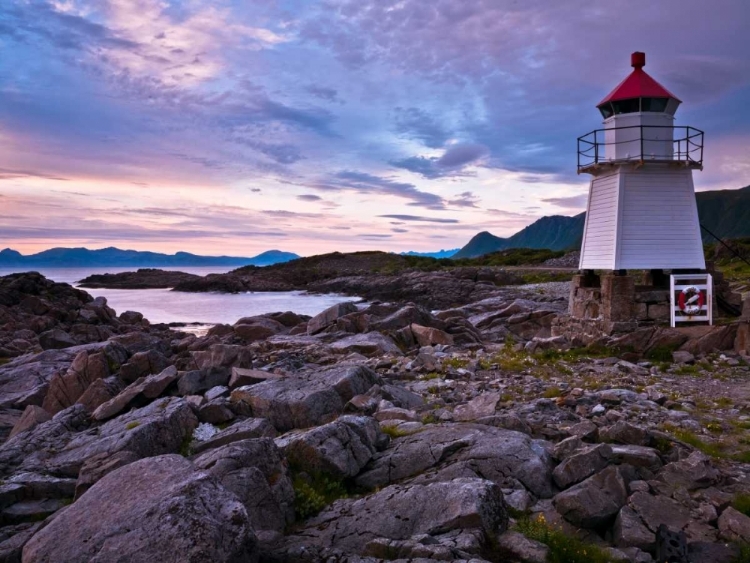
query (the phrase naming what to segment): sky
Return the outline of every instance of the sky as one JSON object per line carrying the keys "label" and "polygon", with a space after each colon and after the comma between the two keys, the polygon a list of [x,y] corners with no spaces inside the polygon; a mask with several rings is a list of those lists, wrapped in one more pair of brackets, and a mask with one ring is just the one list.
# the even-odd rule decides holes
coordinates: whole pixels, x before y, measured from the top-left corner
{"label": "sky", "polygon": [[596,104],[630,72],[630,52],[646,51],[648,72],[682,100],[675,123],[705,130],[705,170],[694,173],[696,190],[734,189],[750,185],[750,3],[745,0],[608,0],[604,2],[555,0],[0,0],[0,248],[11,247],[26,254],[57,246],[116,247],[151,251],[249,256],[272,248],[308,255],[337,250],[430,251],[460,247],[480,230],[507,237],[544,215],[574,215],[585,209],[589,177],[576,174],[576,137],[602,126]]}

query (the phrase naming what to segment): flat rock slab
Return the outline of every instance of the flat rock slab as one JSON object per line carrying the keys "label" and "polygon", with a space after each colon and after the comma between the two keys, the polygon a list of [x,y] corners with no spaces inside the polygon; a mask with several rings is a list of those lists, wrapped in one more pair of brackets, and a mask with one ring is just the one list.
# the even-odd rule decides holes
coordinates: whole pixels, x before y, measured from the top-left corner
{"label": "flat rock slab", "polygon": [[204,472],[197,471],[189,461],[177,455],[166,455],[131,463],[105,476],[72,505],[55,518],[24,546],[23,563],[76,563],[84,561],[146,563],[160,562],[225,563],[240,561],[257,562],[255,538],[244,507],[235,497]]}
{"label": "flat rock slab", "polygon": [[357,485],[370,489],[384,486],[419,475],[415,482],[445,481],[460,476],[481,476],[492,481],[505,488],[526,488],[539,498],[550,498],[552,494],[552,460],[543,442],[518,432],[479,424],[458,423],[430,425],[411,435],[394,439],[386,450],[375,455],[374,459],[356,479]]}
{"label": "flat rock slab", "polygon": [[345,499],[337,501],[322,513],[307,522],[305,527],[292,541],[300,544],[339,549],[346,553],[362,553],[363,548],[368,542],[382,538],[393,540],[405,540],[421,534],[436,536],[458,530],[476,530],[491,542],[507,528],[507,516],[500,488],[490,481],[479,479],[456,479],[451,481],[419,485],[396,485],[388,487],[379,492],[358,500]]}
{"label": "flat rock slab", "polygon": [[379,355],[388,354],[400,356],[403,355],[401,351],[392,339],[378,332],[373,332],[375,331],[362,334],[356,334],[342,339],[335,342],[330,345],[330,349],[335,353],[347,353],[356,352],[365,355]]}
{"label": "flat rock slab", "polygon": [[374,385],[383,383],[380,377],[368,367],[343,365],[325,371],[300,373],[282,379],[269,381],[250,386],[241,387],[233,391],[231,397],[232,402],[243,402],[250,406],[254,417],[267,418],[278,431],[285,431],[297,428],[306,428],[330,422],[343,412],[346,402],[356,395],[365,393]]}

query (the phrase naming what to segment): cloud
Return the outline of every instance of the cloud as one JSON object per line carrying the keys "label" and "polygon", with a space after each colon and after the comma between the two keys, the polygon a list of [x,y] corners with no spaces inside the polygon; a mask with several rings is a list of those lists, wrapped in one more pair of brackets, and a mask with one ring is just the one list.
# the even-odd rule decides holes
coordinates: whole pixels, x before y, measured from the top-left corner
{"label": "cloud", "polygon": [[414,184],[397,181],[362,172],[348,170],[339,172],[323,181],[308,186],[312,188],[325,191],[350,191],[363,194],[386,195],[405,199],[411,201],[407,205],[439,210],[444,208],[443,198],[435,194],[419,190]]}
{"label": "cloud", "polygon": [[322,201],[322,197],[312,194],[305,194],[301,195],[298,195],[297,198],[299,200],[309,202]]}
{"label": "cloud", "polygon": [[432,148],[442,148],[451,136],[442,124],[422,109],[411,107],[403,108],[398,106],[395,110],[395,115],[394,120],[397,133],[403,137],[421,141],[426,146]]}
{"label": "cloud", "polygon": [[419,222],[441,223],[444,224],[455,224],[460,222],[455,219],[424,217],[411,215],[393,214],[389,214],[387,215],[379,215],[378,217],[384,218],[388,218],[397,219],[402,221]]}
{"label": "cloud", "polygon": [[69,179],[48,174],[39,171],[21,170],[0,168],[0,180],[5,180],[23,178],[39,178],[60,181],[67,181]]}
{"label": "cloud", "polygon": [[566,209],[581,209],[585,208],[588,200],[588,194],[579,194],[581,195],[546,198],[542,198],[541,201],[547,203]]}
{"label": "cloud", "polygon": [[478,208],[477,203],[479,202],[479,198],[471,192],[467,191],[460,194],[454,199],[446,201],[448,204],[454,206],[459,207],[474,208]]}
{"label": "cloud", "polygon": [[306,91],[311,94],[315,97],[326,101],[333,102],[339,101],[338,94],[337,90],[333,88],[329,88],[313,84],[306,87]]}
{"label": "cloud", "polygon": [[411,157],[389,162],[394,166],[405,169],[431,179],[444,177],[467,176],[471,174],[464,169],[470,165],[476,165],[489,154],[486,146],[477,144],[458,144],[450,147],[439,157]]}
{"label": "cloud", "polygon": [[392,228],[391,231],[397,233],[405,233],[410,232],[406,229],[398,228]]}

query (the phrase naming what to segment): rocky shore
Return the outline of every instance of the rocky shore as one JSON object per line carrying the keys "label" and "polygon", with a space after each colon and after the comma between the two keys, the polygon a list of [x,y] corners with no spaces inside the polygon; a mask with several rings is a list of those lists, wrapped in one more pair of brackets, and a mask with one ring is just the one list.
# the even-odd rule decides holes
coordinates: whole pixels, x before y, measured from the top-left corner
{"label": "rocky shore", "polygon": [[[311,281],[322,291],[355,291],[375,301],[363,309],[350,302],[337,305],[312,318],[286,312],[240,319],[233,325],[216,325],[203,338],[153,325],[136,312],[115,313],[104,300],[30,273],[0,279],[0,561],[45,562],[354,562],[401,561],[541,562],[674,561],[717,563],[747,560],[750,541],[750,359],[739,349],[747,323],[730,323],[712,330],[677,330],[655,327],[592,341],[565,325],[568,284],[505,285],[498,277],[407,271],[399,275],[353,273]],[[402,278],[390,287],[378,276]]]}

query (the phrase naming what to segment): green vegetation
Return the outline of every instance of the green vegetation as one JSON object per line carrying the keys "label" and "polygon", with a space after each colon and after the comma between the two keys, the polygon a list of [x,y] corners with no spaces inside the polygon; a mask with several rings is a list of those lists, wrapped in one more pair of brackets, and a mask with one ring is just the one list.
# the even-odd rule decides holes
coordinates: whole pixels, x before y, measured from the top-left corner
{"label": "green vegetation", "polygon": [[349,492],[343,482],[321,472],[294,474],[292,479],[295,496],[295,511],[298,518],[305,519],[317,514],[324,508],[337,499],[350,496]]}
{"label": "green vegetation", "polygon": [[126,430],[131,430],[139,426],[141,422],[137,421],[132,421],[128,423],[125,425]]}
{"label": "green vegetation", "polygon": [[399,429],[398,427],[389,425],[384,425],[380,427],[382,431],[393,439],[410,435],[415,432]]}
{"label": "green vegetation", "polygon": [[645,358],[653,362],[661,362],[671,364],[673,360],[672,354],[679,346],[668,346],[664,345],[662,346],[658,346],[653,348],[646,353]]}
{"label": "green vegetation", "polygon": [[422,417],[422,424],[435,424],[439,422],[439,419],[432,413],[428,413],[428,414]]}
{"label": "green vegetation", "polygon": [[732,507],[738,511],[750,517],[750,494],[740,493],[735,496],[732,502]]}
{"label": "green vegetation", "polygon": [[553,387],[555,386],[547,388],[544,392],[543,395],[544,398],[556,398],[561,396],[562,394],[562,390],[558,387]]}
{"label": "green vegetation", "polygon": [[192,436],[190,434],[185,436],[181,443],[179,448],[178,453],[184,457],[188,457],[192,454],[191,447]]}
{"label": "green vegetation", "polygon": [[517,529],[528,538],[543,543],[549,547],[549,553],[547,559],[547,563],[613,563],[613,559],[601,548],[593,544],[587,543],[573,536],[550,524],[541,515],[536,518],[526,517],[518,521]]}
{"label": "green vegetation", "polygon": [[0,358],[0,366],[1,366],[10,362],[12,360],[9,358]]}
{"label": "green vegetation", "polygon": [[[541,264],[547,260],[562,257],[567,252],[563,251],[554,251],[547,249],[517,248],[512,248],[505,250],[497,251],[474,258],[468,258],[450,259],[451,263],[456,266],[510,266],[533,265]],[[568,272],[567,276],[569,279],[570,275]]]}

